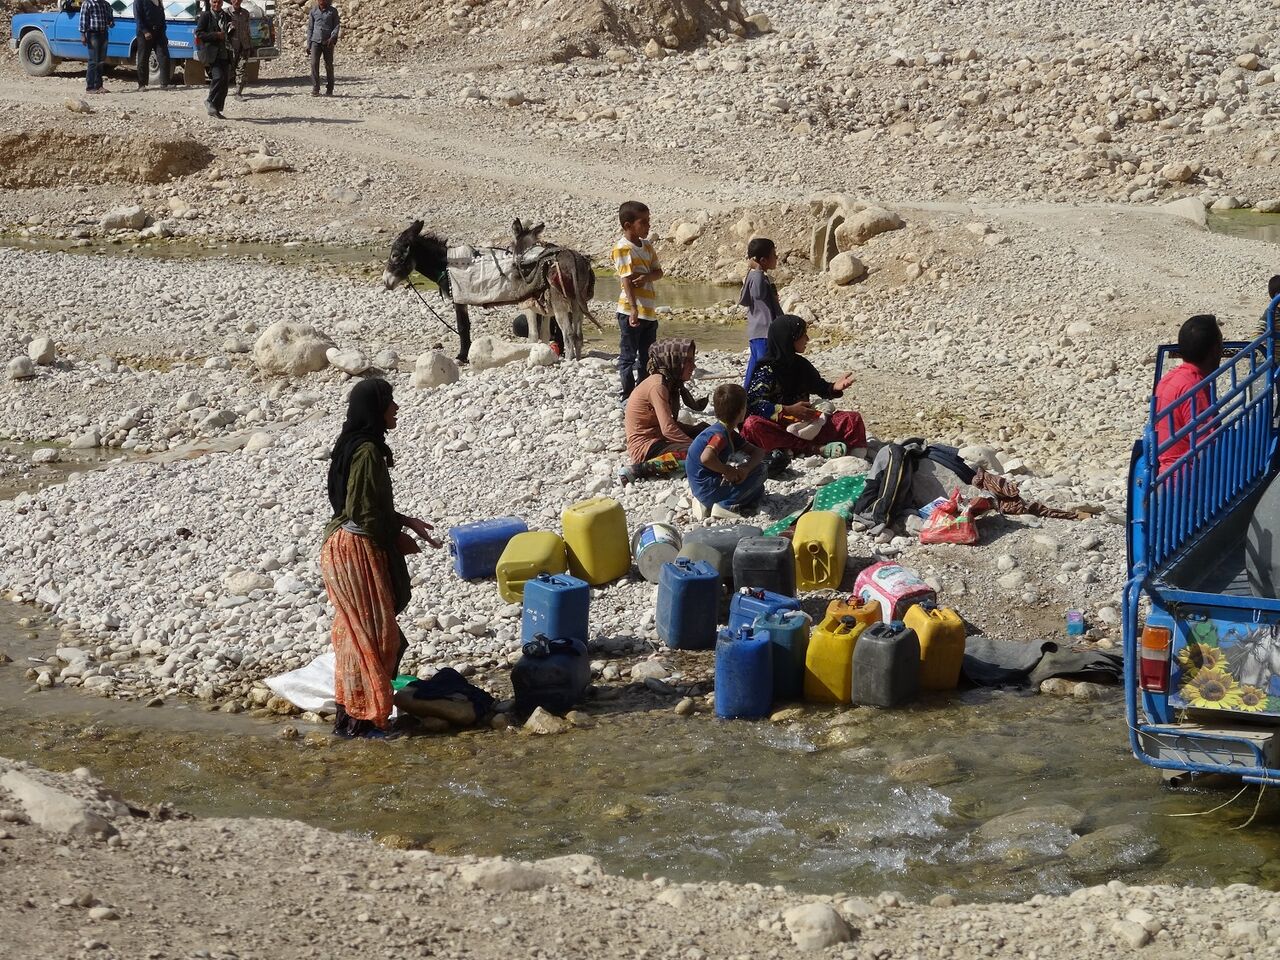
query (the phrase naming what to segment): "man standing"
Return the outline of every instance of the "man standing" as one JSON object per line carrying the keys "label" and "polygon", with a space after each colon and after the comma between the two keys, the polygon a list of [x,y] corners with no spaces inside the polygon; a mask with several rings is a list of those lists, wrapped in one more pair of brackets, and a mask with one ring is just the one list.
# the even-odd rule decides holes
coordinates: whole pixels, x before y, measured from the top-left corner
{"label": "man standing", "polygon": [[233,0],[227,21],[230,43],[231,61],[230,74],[235,76],[237,86],[236,93],[237,98],[243,98],[247,67],[253,51],[252,41],[250,33],[250,13],[242,8],[242,0]]}
{"label": "man standing", "polygon": [[201,47],[200,58],[208,74],[209,93],[206,102],[206,113],[221,120],[225,118],[222,113],[228,90],[231,53],[228,44],[226,18],[222,10],[222,0],[210,0],[210,6],[201,15],[197,24],[195,35]]}
{"label": "man standing", "polygon": [[340,19],[337,9],[332,6],[331,0],[316,0],[316,6],[312,8],[308,23],[307,40],[309,47],[313,87],[311,96],[318,96],[320,87],[319,66],[321,56],[323,56],[326,70],[326,95],[332,95],[334,83],[334,47],[338,39],[340,30]]}
{"label": "man standing", "polygon": [[88,51],[88,60],[86,76],[86,93],[105,94],[102,80],[106,57],[108,31],[114,24],[114,14],[107,0],[84,0],[80,9],[80,29],[82,41]]}
{"label": "man standing", "polygon": [[134,0],[133,7],[137,31],[136,54],[136,65],[139,91],[145,90],[149,83],[149,72],[150,56],[154,52],[157,62],[159,87],[163,90],[168,88],[170,68],[167,43],[165,9],[161,0]]}

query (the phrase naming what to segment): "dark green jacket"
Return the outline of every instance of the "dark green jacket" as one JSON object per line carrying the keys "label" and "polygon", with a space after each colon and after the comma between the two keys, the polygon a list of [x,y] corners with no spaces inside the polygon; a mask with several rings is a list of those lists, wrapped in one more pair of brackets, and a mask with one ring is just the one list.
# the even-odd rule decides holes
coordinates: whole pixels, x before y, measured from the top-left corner
{"label": "dark green jacket", "polygon": [[345,510],[329,522],[324,531],[325,540],[346,523],[352,522],[361,528],[374,543],[386,553],[395,599],[395,612],[400,613],[409,603],[411,591],[408,571],[404,556],[398,548],[397,539],[402,527],[400,516],[394,509],[391,480],[383,455],[373,443],[365,443],[355,452],[348,476]]}

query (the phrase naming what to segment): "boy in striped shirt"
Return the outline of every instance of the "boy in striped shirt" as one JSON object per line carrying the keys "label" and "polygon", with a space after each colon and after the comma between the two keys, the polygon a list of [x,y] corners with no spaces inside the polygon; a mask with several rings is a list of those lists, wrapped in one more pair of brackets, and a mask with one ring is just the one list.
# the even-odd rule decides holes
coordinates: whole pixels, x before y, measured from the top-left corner
{"label": "boy in striped shirt", "polygon": [[649,351],[657,336],[656,300],[652,284],[663,276],[653,244],[647,238],[650,231],[650,211],[646,205],[637,201],[627,201],[620,205],[619,214],[622,234],[615,243],[612,252],[613,263],[620,280],[620,292],[617,307],[617,316],[620,332],[620,350],[618,364],[621,382],[621,395],[624,405],[638,381],[648,375]]}

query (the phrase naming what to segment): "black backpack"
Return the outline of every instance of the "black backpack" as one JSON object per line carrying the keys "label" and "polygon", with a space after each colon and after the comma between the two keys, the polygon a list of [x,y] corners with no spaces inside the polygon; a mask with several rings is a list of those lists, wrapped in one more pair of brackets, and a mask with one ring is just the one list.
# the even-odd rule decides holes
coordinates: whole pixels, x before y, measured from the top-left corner
{"label": "black backpack", "polygon": [[869,527],[868,533],[878,533],[891,523],[900,512],[911,508],[911,487],[918,460],[926,454],[927,445],[922,438],[911,438],[900,444],[888,443],[881,447],[874,460],[862,494],[854,505],[853,514]]}

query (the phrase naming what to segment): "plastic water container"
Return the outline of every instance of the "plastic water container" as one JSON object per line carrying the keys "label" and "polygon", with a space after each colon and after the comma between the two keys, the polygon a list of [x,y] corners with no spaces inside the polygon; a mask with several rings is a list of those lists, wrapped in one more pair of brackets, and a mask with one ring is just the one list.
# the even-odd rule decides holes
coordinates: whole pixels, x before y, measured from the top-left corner
{"label": "plastic water container", "polygon": [[903,623],[916,633],[920,649],[919,685],[922,690],[950,690],[958,686],[964,656],[966,633],[964,621],[954,610],[918,604],[908,609]]}
{"label": "plastic water container", "polygon": [[799,590],[838,589],[844,576],[847,553],[847,531],[845,517],[830,511],[810,511],[798,519],[792,541],[796,571],[797,586]]}
{"label": "plastic water container", "polygon": [[742,539],[733,555],[733,578],[735,586],[759,589],[793,597],[796,593],[795,564],[790,541],[781,537],[757,537]]}
{"label": "plastic water container", "polygon": [[522,602],[525,583],[539,574],[566,573],[567,563],[564,541],[556,534],[548,531],[529,531],[518,534],[511,539],[503,551],[496,566],[499,594],[508,602]]}
{"label": "plastic water container", "polygon": [[767,635],[757,635],[747,626],[735,632],[721,631],[716,645],[715,660],[715,688],[714,699],[716,716],[724,718],[759,718],[768,714],[772,704],[773,679],[772,662],[772,646]]}
{"label": "plastic water container", "polygon": [[721,578],[722,587],[728,584],[732,577],[731,559],[727,564],[720,552],[704,543],[694,542],[689,542],[686,536],[676,559],[686,559],[707,564],[717,571]]}
{"label": "plastic water container", "polygon": [[656,611],[656,626],[659,637],[668,647],[679,649],[712,649],[716,641],[717,613],[720,594],[720,576],[713,567],[705,563],[678,558],[672,562],[663,565],[660,575]]}
{"label": "plastic water container", "polygon": [[778,611],[756,620],[752,628],[757,635],[767,635],[771,644],[773,679],[773,701],[793,701],[802,698],[806,658],[810,635],[810,618],[803,613],[794,611]]}
{"label": "plastic water container", "polygon": [[638,529],[631,540],[631,552],[640,573],[648,582],[658,583],[663,566],[676,558],[682,545],[680,532],[673,526],[665,523],[652,523]]}
{"label": "plastic water container", "polygon": [[882,620],[881,609],[879,602],[875,600],[864,601],[854,594],[847,597],[833,599],[828,605],[821,625],[825,627],[829,625],[833,625],[845,616],[850,616],[866,626]]}
{"label": "plastic water container", "polygon": [[448,532],[450,541],[449,550],[454,559],[455,574],[464,579],[476,579],[494,576],[497,562],[510,539],[520,533],[528,532],[526,523],[518,517],[501,517],[454,526]]}
{"label": "plastic water container", "polygon": [[578,639],[586,643],[589,639],[589,614],[590,588],[585,582],[566,574],[539,574],[524,584],[521,640],[526,643],[540,634],[549,637]]}
{"label": "plastic water container", "polygon": [[562,514],[562,524],[568,559],[569,572],[593,586],[609,583],[626,575],[630,568],[631,560],[625,514],[621,504],[609,497],[598,497],[569,506]]}
{"label": "plastic water container", "polygon": [[845,704],[850,703],[853,663],[857,643],[867,625],[851,616],[844,616],[839,618],[828,617],[811,633],[807,649],[803,681],[803,698],[810,702]]}
{"label": "plastic water container", "polygon": [[512,669],[511,677],[514,693],[516,714],[526,715],[538,707],[557,714],[565,713],[581,700],[590,681],[590,662],[587,645],[581,640],[566,638],[548,640],[545,636],[540,635],[523,645],[523,653]]}
{"label": "plastic water container", "polygon": [[851,701],[856,704],[883,707],[891,707],[914,698],[919,691],[920,659],[920,644],[915,632],[899,620],[888,624],[882,623],[874,624],[864,630],[859,637],[854,651]]}
{"label": "plastic water container", "polygon": [[733,631],[750,626],[759,618],[781,610],[800,610],[800,604],[796,598],[774,593],[764,590],[755,590],[744,587],[735,592],[731,600],[728,622],[728,630]]}
{"label": "plastic water container", "polygon": [[[761,528],[751,525],[739,525],[696,528],[687,532],[683,538],[682,552],[696,543],[713,549],[720,554],[721,559],[717,566],[726,585],[733,585],[733,558],[740,541],[749,538],[759,538],[762,534]],[[706,559],[703,555],[695,559]]]}

